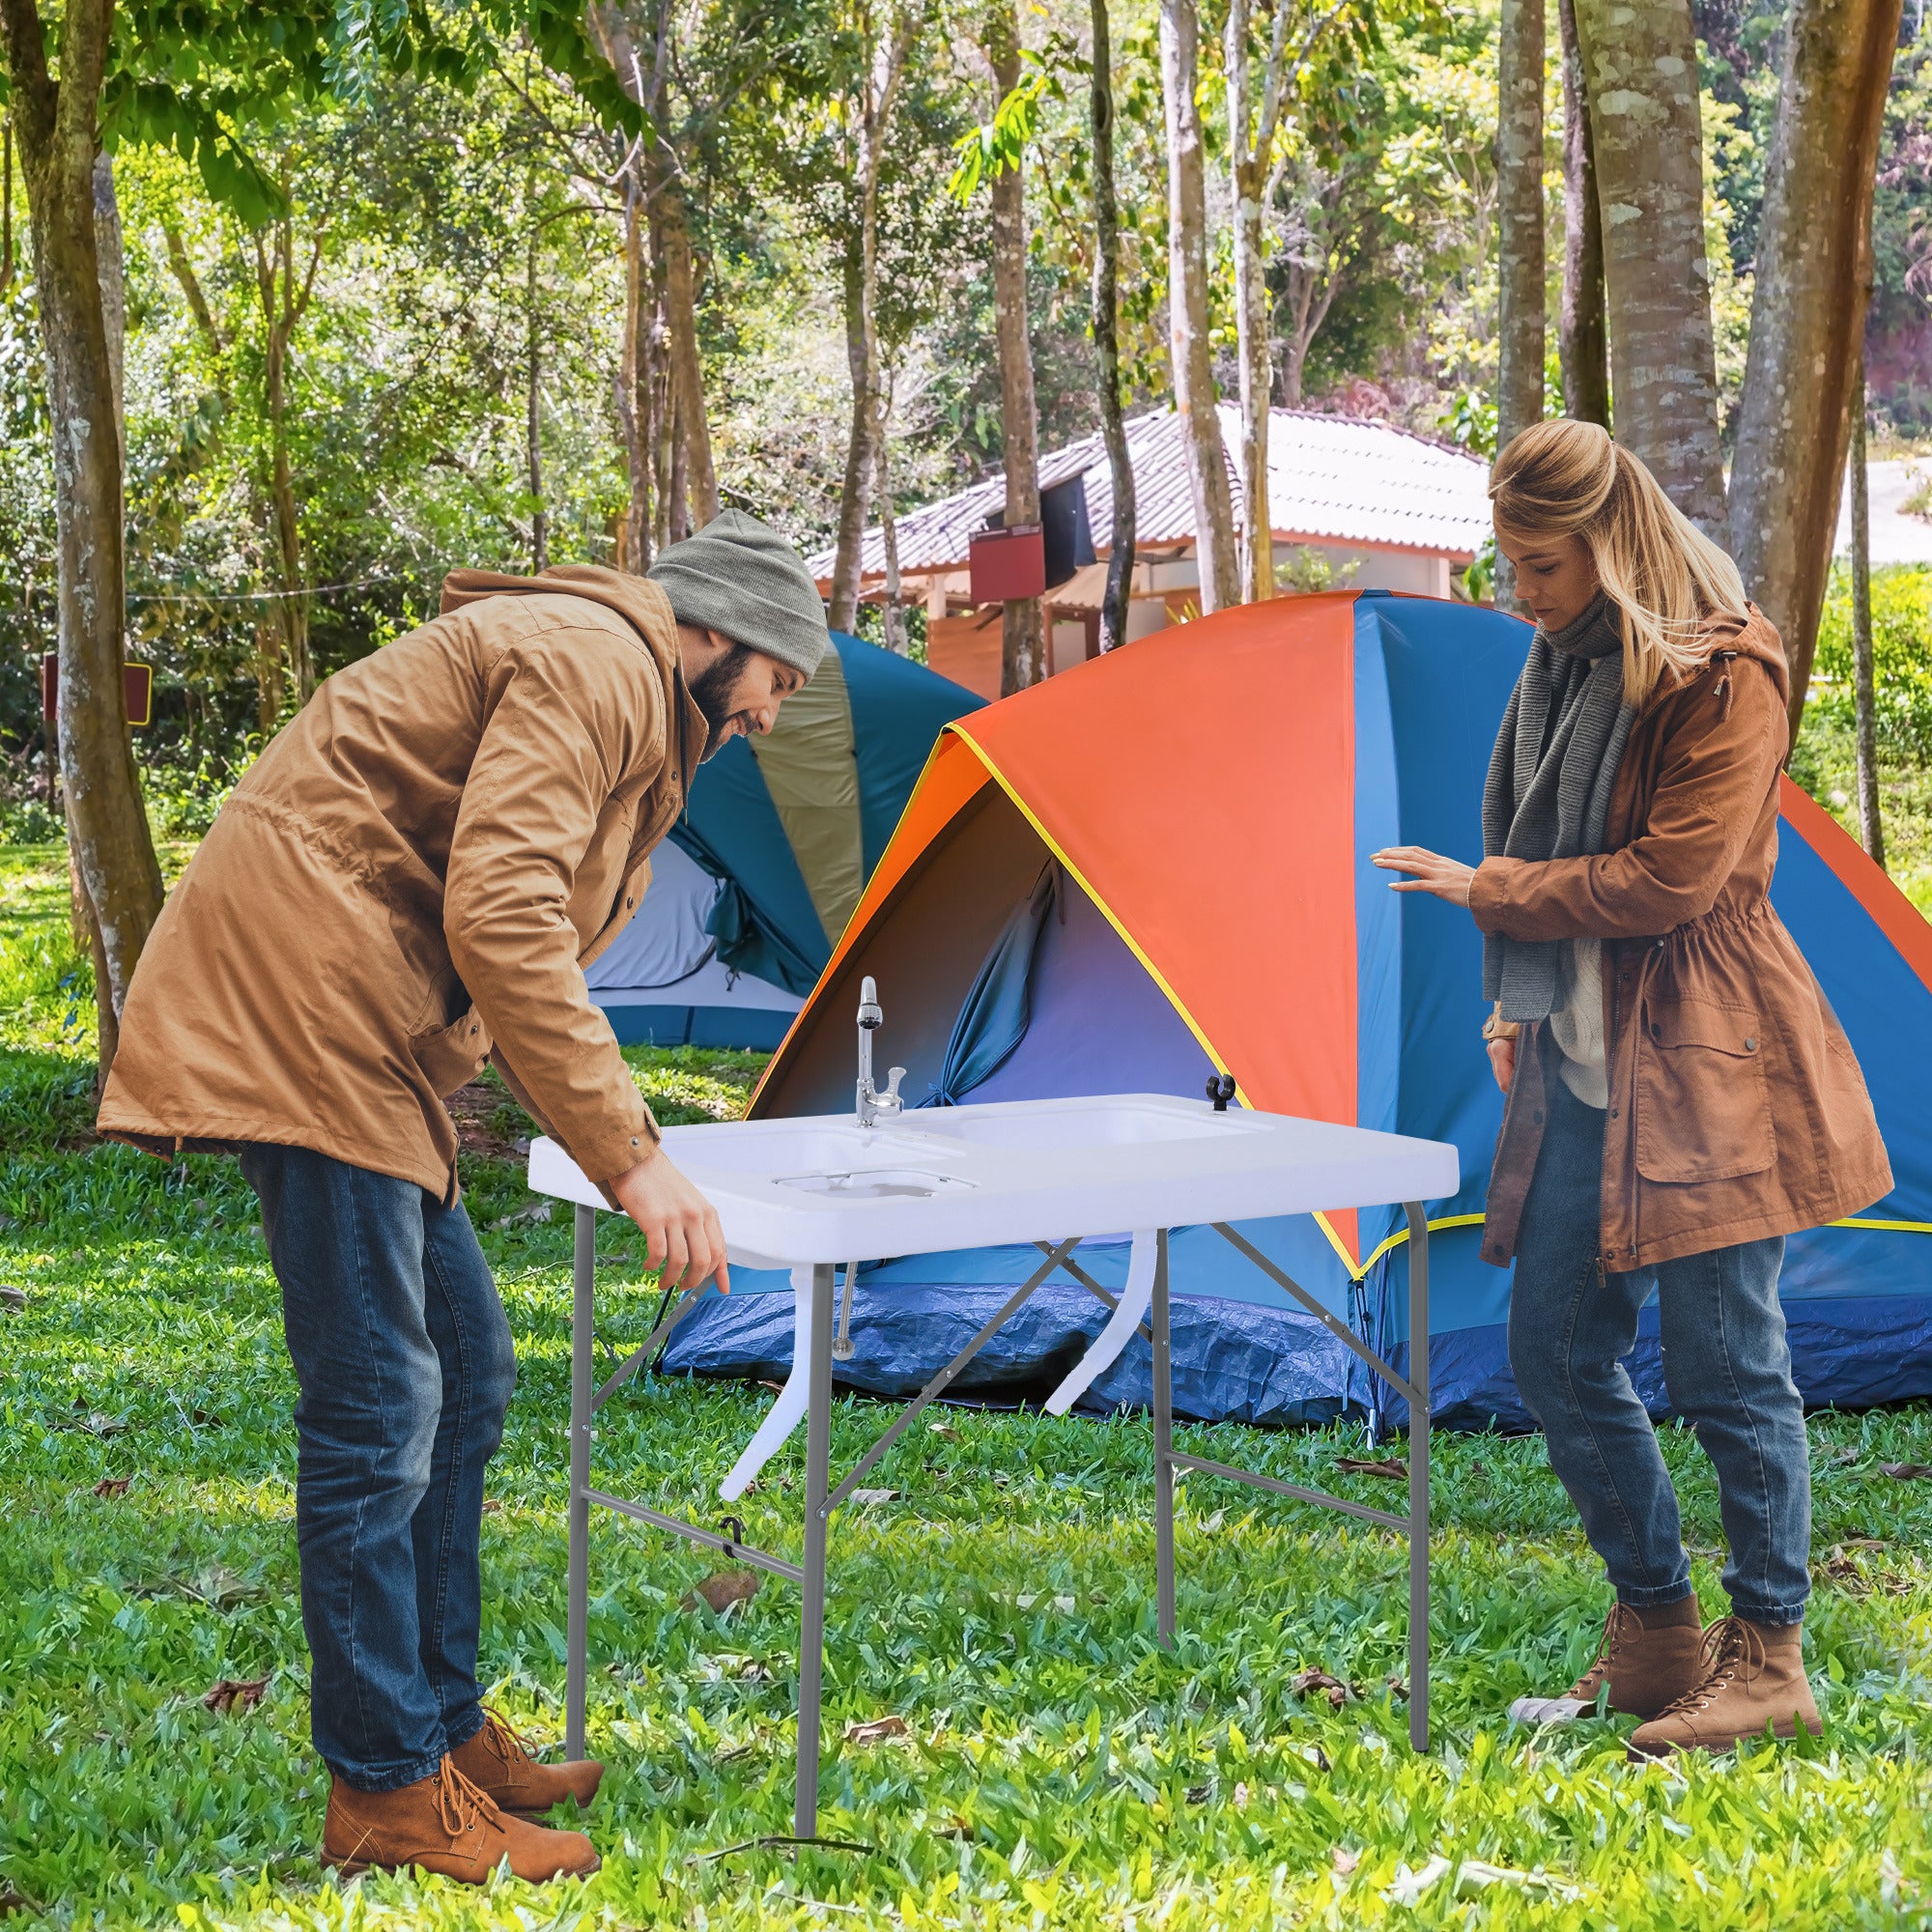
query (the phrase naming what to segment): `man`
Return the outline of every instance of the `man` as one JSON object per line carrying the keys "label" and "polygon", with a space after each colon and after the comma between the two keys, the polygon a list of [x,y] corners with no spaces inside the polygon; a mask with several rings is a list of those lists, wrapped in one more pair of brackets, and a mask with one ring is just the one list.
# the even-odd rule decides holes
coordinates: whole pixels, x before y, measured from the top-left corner
{"label": "man", "polygon": [[587,1804],[602,1774],[595,1762],[542,1766],[478,1699],[479,1529],[486,1466],[499,1440],[516,1370],[506,1318],[458,1194],[456,1134],[442,1099],[491,1062],[532,1115],[636,1221],[668,1286],[729,1280],[717,1216],[670,1162],[582,972],[631,917],[649,878],[647,856],[682,810],[695,766],[737,733],[769,731],[781,702],[812,675],[829,641],[821,601],[800,558],[775,531],[733,510],[667,554],[644,580],[580,565],[530,580],[464,571],[447,579],[439,618],[328,679],[239,784],[164,909],[130,985],[100,1130],[157,1152],[235,1151],[259,1199],[299,1392],[297,1521],[315,1744],[331,1773],[323,1859],[343,1871],[412,1865],[480,1884],[500,1862],[533,1880],[597,1869],[588,1838],[533,1822],[565,1796]]}

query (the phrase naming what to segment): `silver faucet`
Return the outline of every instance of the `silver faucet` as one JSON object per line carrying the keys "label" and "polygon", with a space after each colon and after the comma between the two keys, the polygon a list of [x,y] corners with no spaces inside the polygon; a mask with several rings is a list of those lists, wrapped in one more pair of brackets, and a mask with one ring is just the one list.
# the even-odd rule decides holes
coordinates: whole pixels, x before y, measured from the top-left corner
{"label": "silver faucet", "polygon": [[895,1118],[904,1111],[899,1087],[906,1069],[896,1066],[890,1069],[887,1089],[881,1094],[873,1084],[872,1035],[884,1022],[873,978],[864,978],[857,1020],[859,1031],[858,1041],[857,1120],[862,1126],[873,1127],[881,1117]]}

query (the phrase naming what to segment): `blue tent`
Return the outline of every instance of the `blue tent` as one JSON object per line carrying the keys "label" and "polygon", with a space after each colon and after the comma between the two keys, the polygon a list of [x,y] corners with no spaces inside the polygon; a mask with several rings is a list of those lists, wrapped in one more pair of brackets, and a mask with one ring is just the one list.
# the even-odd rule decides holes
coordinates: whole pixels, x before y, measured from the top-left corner
{"label": "blue tent", "polygon": [[654,860],[652,884],[631,924],[592,966],[587,982],[621,1041],[764,1049],[776,1048],[829,956],[884,848],[943,725],[984,702],[918,664],[840,632],[807,690],[786,702],[769,738],[731,741],[695,779],[686,811]]}
{"label": "blue tent", "polygon": [[[1150,638],[949,727],[865,898],[753,1104],[756,1114],[802,1115],[849,1107],[858,976],[876,976],[887,1014],[878,1051],[910,1069],[905,1091],[916,1105],[1148,1090],[1198,1096],[1210,1071],[1233,1072],[1248,1104],[1449,1141],[1462,1150],[1462,1186],[1432,1205],[1432,1373],[1439,1418],[1450,1426],[1528,1425],[1505,1360],[1508,1273],[1481,1263],[1477,1247],[1500,1104],[1480,1042],[1480,940],[1467,914],[1422,895],[1393,895],[1367,854],[1400,841],[1480,858],[1479,806],[1490,745],[1531,633],[1514,618],[1451,603],[1353,592],[1247,607]],[[1851,1406],[1932,1393],[1932,1122],[1923,1084],[1932,1057],[1932,929],[1820,808],[1784,781],[1782,849],[1773,895],[1860,1052],[1895,1171],[1894,1193],[1845,1222],[1792,1238],[1782,1287],[1799,1379],[1808,1401]],[[1353,1357],[1208,1229],[1175,1239],[1175,1404],[1196,1417],[1285,1424],[1372,1407],[1383,1398]],[[982,1250],[869,1264],[858,1275],[843,1382],[885,1394],[916,1390],[1038,1263],[1033,1251]],[[1406,1357],[1406,1238],[1394,1210],[1258,1222],[1246,1235],[1399,1367]],[[1100,1304],[1065,1278],[1046,1287],[974,1365],[961,1392],[1010,1401],[1045,1391],[1105,1320]],[[789,1361],[789,1296],[739,1292],[705,1303],[672,1344],[668,1367],[770,1377]],[[1089,1394],[1089,1406],[1145,1403],[1151,1390],[1147,1347],[1137,1342]],[[1653,1309],[1631,1371],[1654,1409],[1664,1407]],[[1125,1244],[1094,1243],[1080,1258],[1111,1289],[1124,1279]],[[784,1284],[739,1273],[739,1291]]]}

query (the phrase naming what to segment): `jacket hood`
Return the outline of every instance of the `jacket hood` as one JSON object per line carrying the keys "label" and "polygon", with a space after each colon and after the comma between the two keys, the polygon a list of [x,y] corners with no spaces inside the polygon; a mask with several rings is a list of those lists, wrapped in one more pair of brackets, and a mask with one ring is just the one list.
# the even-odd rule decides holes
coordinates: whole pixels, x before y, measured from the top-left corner
{"label": "jacket hood", "polygon": [[1713,625],[1714,651],[1730,650],[1763,665],[1770,673],[1781,702],[1788,706],[1790,691],[1789,667],[1779,634],[1753,603],[1748,608],[1748,619],[1740,627],[1736,619],[1727,617]]}
{"label": "jacket hood", "polygon": [[662,589],[648,580],[594,564],[554,565],[537,578],[472,570],[454,571],[444,579],[439,614],[445,614],[499,595],[575,595],[601,605],[624,618],[647,645],[668,681],[679,665],[678,638],[670,602]]}

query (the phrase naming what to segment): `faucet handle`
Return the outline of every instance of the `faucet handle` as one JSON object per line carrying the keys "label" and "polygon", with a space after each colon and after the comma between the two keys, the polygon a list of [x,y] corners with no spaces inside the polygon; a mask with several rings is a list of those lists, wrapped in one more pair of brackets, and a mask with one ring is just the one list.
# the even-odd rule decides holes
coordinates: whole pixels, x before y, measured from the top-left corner
{"label": "faucet handle", "polygon": [[880,1096],[883,1103],[895,1110],[903,1107],[903,1101],[899,1092],[900,1084],[907,1070],[899,1065],[889,1069],[888,1083],[884,1094]]}

